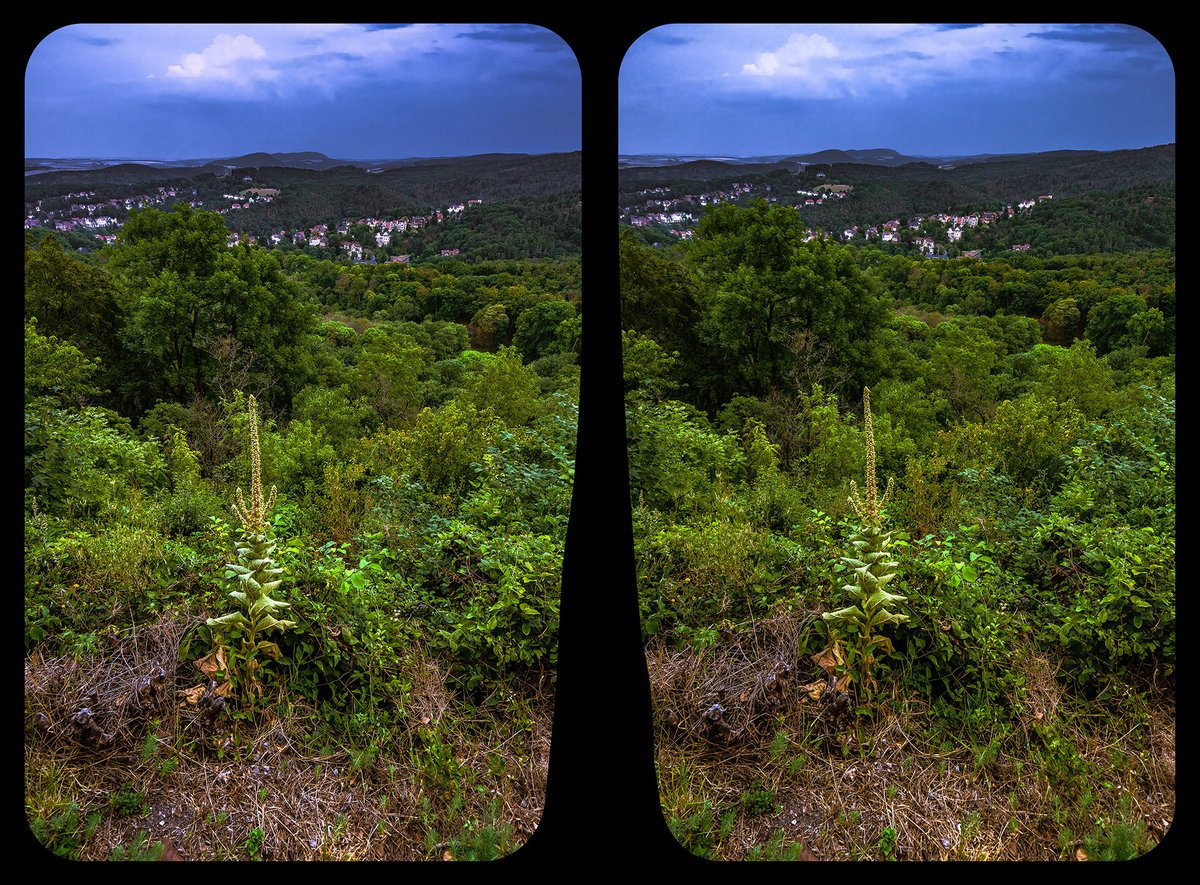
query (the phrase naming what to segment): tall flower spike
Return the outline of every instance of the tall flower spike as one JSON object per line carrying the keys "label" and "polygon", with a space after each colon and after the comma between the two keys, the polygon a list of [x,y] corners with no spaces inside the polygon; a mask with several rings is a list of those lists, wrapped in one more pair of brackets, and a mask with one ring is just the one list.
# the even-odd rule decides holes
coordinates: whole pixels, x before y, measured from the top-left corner
{"label": "tall flower spike", "polygon": [[241,488],[236,489],[236,502],[232,507],[232,511],[248,532],[259,530],[265,525],[267,516],[274,504],[277,491],[273,485],[269,497],[264,503],[260,474],[261,457],[258,426],[257,400],[252,394],[248,399],[250,440],[251,446],[251,504],[247,507]]}
{"label": "tall flower spike", "polygon": [[851,494],[849,501],[855,511],[864,522],[873,525],[879,525],[881,518],[881,512],[892,490],[892,481],[890,477],[883,498],[877,498],[876,467],[874,437],[869,395],[869,388],[864,388],[864,426],[867,445],[866,498],[865,502],[860,498],[855,480],[851,480]]}

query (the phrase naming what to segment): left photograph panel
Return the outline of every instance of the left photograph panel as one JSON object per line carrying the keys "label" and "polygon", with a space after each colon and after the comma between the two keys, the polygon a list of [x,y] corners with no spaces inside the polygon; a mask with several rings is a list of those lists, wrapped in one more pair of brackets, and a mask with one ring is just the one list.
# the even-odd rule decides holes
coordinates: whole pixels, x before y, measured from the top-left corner
{"label": "left photograph panel", "polygon": [[562,559],[574,476],[582,312],[580,67],[569,45],[547,28],[522,24],[214,25],[75,24],[46,34],[29,55],[25,73],[24,281],[24,801],[31,851],[78,860],[492,860],[515,853],[539,826],[544,800],[556,677]]}

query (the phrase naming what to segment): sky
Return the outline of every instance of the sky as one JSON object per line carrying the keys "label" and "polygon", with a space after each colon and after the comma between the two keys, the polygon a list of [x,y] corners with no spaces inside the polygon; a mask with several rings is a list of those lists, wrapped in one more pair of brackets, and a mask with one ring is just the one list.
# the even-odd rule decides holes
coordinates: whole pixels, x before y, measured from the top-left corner
{"label": "sky", "polygon": [[345,25],[197,25],[77,24],[49,33],[30,54],[25,76],[25,156],[166,159],[222,158],[253,152],[317,151],[338,159],[392,159],[433,156],[463,156],[492,152],[539,153],[574,151],[581,149],[581,89],[579,64],[569,46],[550,30],[530,25]]}
{"label": "sky", "polygon": [[974,25],[899,24],[875,25],[798,24],[794,25],[666,25],[645,33],[631,46],[622,61],[619,86],[619,151],[624,154],[671,154],[689,156],[766,156],[844,149],[890,148],[911,156],[943,156],[1078,149],[1109,150],[1144,147],[1175,142],[1175,78],[1171,58],[1156,38],[1135,26],[1098,24]]}

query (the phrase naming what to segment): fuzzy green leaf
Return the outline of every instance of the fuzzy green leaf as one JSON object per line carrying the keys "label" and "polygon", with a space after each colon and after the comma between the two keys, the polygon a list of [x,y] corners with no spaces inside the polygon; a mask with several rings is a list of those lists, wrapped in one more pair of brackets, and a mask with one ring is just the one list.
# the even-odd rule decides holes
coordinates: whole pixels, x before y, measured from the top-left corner
{"label": "fuzzy green leaf", "polygon": [[210,618],[205,622],[209,626],[244,626],[249,623],[241,612],[233,612],[217,618]]}

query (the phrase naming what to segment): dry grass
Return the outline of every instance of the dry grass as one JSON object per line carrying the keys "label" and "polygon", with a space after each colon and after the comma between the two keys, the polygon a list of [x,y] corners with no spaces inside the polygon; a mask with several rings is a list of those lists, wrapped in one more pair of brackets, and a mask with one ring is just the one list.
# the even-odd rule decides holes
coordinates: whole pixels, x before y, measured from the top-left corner
{"label": "dry grass", "polygon": [[[142,831],[150,843],[162,842],[184,859],[389,860],[449,859],[462,837],[493,821],[504,851],[514,850],[535,830],[543,806],[552,703],[549,687],[532,686],[526,695],[503,698],[484,715],[456,701],[436,660],[417,652],[412,656],[413,694],[402,728],[379,740],[372,753],[341,744],[336,734],[322,728],[314,708],[301,703],[279,704],[252,720],[233,721],[225,714],[210,726],[181,693],[201,681],[192,663],[177,663],[186,618],[174,615],[152,625],[111,634],[94,654],[80,659],[29,654],[25,665],[26,811],[30,819],[48,819],[74,802],[84,813],[104,811],[99,827],[77,847],[79,859],[108,859],[116,846],[129,846]],[[143,804],[131,813],[115,811],[111,798],[120,791],[144,796]],[[441,759],[454,775],[450,782],[430,780],[430,759]],[[95,727],[72,723],[85,706]]]}
{"label": "dry grass", "polygon": [[[1174,707],[1171,693],[1124,694],[1122,704],[1065,697],[1052,660],[1032,653],[1022,656],[1026,691],[1015,703],[1021,711],[1019,728],[973,743],[955,738],[920,699],[894,692],[879,702],[873,718],[839,713],[826,701],[812,700],[805,686],[823,675],[809,659],[797,659],[797,638],[810,619],[781,615],[735,634],[726,631],[719,645],[703,652],[652,645],[647,654],[655,710],[661,797],[666,818],[682,820],[699,808],[737,809],[736,821],[725,835],[714,825],[708,857],[738,861],[767,845],[772,836],[805,846],[817,859],[996,860],[1052,860],[1075,857],[1085,835],[1116,821],[1143,822],[1151,844],[1162,838],[1174,816]],[[771,796],[770,811],[746,802],[756,792]],[[717,726],[708,714],[716,703],[723,707]],[[1044,749],[1056,739],[1059,757]],[[785,681],[777,678],[783,668],[791,668]],[[1059,759],[1075,759],[1069,769]]]}
{"label": "dry grass", "polygon": [[[817,859],[1048,860],[1081,856],[1088,836],[1121,821],[1142,825],[1150,843],[1162,838],[1175,816],[1173,691],[1113,684],[1095,701],[1071,697],[1056,676],[1059,663],[1031,651],[1020,656],[1025,690],[1011,702],[1018,724],[988,742],[966,740],[946,729],[923,700],[892,690],[868,719],[810,697],[807,685],[822,674],[798,646],[814,615],[781,614],[721,635],[716,645],[699,652],[653,644],[647,654],[656,719],[657,760],[664,813],[671,821],[709,812],[708,832],[693,833],[716,859],[741,860],[763,850],[773,838],[804,846]],[[552,701],[549,687],[534,685],[483,708],[466,708],[450,690],[443,665],[417,649],[409,659],[412,695],[401,726],[376,741],[370,754],[341,740],[306,703],[279,704],[253,720],[218,719],[211,727],[181,693],[199,682],[194,664],[177,662],[187,617],[175,616],[123,632],[109,631],[94,653],[82,658],[28,655],[25,666],[26,810],[31,819],[48,820],[74,803],[85,814],[101,812],[99,826],[75,847],[80,859],[105,859],[143,833],[187,859],[445,860],[464,852],[465,837],[493,827],[503,852],[522,845],[541,820],[549,751]],[[114,795],[143,796],[136,808],[116,809]]]}

